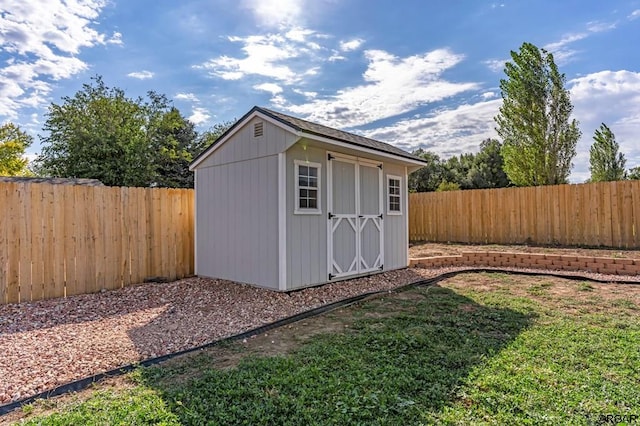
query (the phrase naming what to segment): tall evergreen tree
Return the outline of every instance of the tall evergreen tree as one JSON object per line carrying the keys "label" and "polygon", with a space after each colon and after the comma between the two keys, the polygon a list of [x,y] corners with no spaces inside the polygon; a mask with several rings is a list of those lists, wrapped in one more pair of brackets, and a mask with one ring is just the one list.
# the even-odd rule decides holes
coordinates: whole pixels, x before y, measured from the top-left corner
{"label": "tall evergreen tree", "polygon": [[503,101],[499,114],[495,119],[497,125],[496,129],[503,141],[504,170],[511,181],[518,186],[528,186],[566,183],[572,166],[571,160],[576,156],[576,144],[581,135],[576,119],[570,120],[573,107],[570,101],[569,91],[565,87],[565,76],[559,72],[553,58],[552,54],[529,43],[523,43],[518,52],[511,51],[512,61],[505,64],[506,79],[501,80],[500,85]]}
{"label": "tall evergreen tree", "polygon": [[614,133],[603,122],[598,130],[596,130],[593,138],[594,142],[590,149],[590,160],[591,182],[614,181],[625,179],[625,170],[626,160],[623,154],[619,152],[619,144],[616,142]]}

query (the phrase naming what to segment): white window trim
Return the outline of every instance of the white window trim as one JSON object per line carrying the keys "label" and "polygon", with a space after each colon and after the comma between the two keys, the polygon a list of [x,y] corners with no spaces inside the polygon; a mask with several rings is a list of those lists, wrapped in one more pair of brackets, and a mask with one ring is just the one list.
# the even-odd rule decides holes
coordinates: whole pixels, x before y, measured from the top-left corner
{"label": "white window trim", "polygon": [[[387,215],[397,215],[399,216],[403,214],[403,184],[402,177],[394,175],[386,175],[386,205]],[[394,211],[390,210],[391,195],[389,191],[389,180],[399,180],[400,194],[398,195],[400,198],[399,202],[400,210],[398,211]]]}
{"label": "white window trim", "polygon": [[[294,214],[302,214],[318,215],[322,214],[321,197],[321,181],[322,165],[319,163],[311,162],[300,160],[294,160],[294,178],[295,184],[294,186],[295,190],[294,199]],[[314,167],[318,169],[317,183],[318,181],[317,192],[318,196],[316,209],[303,209],[299,208],[300,203],[299,194],[299,166],[307,166]]]}

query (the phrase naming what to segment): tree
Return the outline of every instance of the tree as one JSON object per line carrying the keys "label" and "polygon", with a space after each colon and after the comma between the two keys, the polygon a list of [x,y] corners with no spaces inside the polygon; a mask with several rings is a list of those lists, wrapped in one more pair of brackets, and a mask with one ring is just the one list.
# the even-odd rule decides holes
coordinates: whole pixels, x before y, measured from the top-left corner
{"label": "tree", "polygon": [[438,155],[425,151],[422,149],[418,149],[412,153],[422,158],[428,163],[425,166],[409,175],[408,184],[409,191],[414,192],[426,192],[435,191],[440,183],[442,182],[444,174],[444,167]]}
{"label": "tree", "polygon": [[627,177],[630,180],[640,180],[640,166],[637,167],[631,168],[630,168],[628,172]]}
{"label": "tree", "polygon": [[37,168],[41,174],[59,177],[93,178],[113,186],[150,186],[193,187],[193,180],[188,165],[197,146],[198,136],[193,124],[183,117],[164,95],[149,91],[146,100],[140,97],[133,99],[127,97],[122,89],[107,87],[100,76],[96,76],[72,97],[64,97],[61,105],[51,103],[44,128],[48,136],[41,137],[44,147],[37,161]]}
{"label": "tree", "polygon": [[576,154],[576,144],[581,135],[576,119],[569,121],[573,108],[570,100],[569,91],[564,88],[566,77],[558,71],[552,54],[529,43],[523,43],[519,52],[511,52],[512,62],[505,63],[505,72],[507,79],[500,80],[500,85],[503,102],[498,115],[494,118],[497,124],[497,131],[503,141],[502,154],[504,161],[504,170],[510,180],[518,186],[545,185],[566,183],[572,166],[572,160]]}
{"label": "tree", "polygon": [[195,129],[195,125],[186,119],[177,108],[171,106],[167,112],[162,107],[150,127],[150,139],[152,150],[153,162],[154,186],[181,188],[192,188],[194,180],[193,174],[188,168],[192,158],[192,151],[197,141],[198,135]]}
{"label": "tree", "polygon": [[591,182],[614,181],[625,179],[625,169],[626,161],[624,155],[619,152],[619,144],[616,142],[614,133],[603,122],[599,129],[595,130],[594,141],[590,149],[590,160]]}
{"label": "tree", "polygon": [[501,152],[502,144],[497,139],[487,139],[481,142],[480,150],[474,159],[472,168],[468,172],[467,178],[471,188],[481,189],[486,188],[500,188],[507,187],[512,184],[503,169],[504,163]]}
{"label": "tree", "polygon": [[436,192],[442,192],[459,190],[461,189],[459,184],[454,182],[449,182],[445,180],[443,180],[438,186],[436,189]]}
{"label": "tree", "polygon": [[20,127],[10,122],[0,126],[0,176],[23,176],[31,174],[27,168],[28,160],[24,157],[26,149],[32,144],[32,137],[20,129]]}

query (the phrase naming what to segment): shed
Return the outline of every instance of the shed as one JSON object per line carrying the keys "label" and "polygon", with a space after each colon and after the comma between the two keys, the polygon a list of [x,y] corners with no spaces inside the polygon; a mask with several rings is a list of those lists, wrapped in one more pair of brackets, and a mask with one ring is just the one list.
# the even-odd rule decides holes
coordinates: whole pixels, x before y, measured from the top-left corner
{"label": "shed", "polygon": [[195,171],[195,273],[200,276],[226,279],[281,291],[286,291],[408,266],[408,227],[407,178],[409,173],[423,166],[424,160],[392,145],[255,106],[191,163],[190,170]]}

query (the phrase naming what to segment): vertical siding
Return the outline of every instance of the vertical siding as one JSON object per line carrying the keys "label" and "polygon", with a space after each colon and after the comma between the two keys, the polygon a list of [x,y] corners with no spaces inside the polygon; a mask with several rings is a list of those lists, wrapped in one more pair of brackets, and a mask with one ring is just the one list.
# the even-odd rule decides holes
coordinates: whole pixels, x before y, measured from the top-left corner
{"label": "vertical siding", "polygon": [[[402,268],[408,266],[407,250],[408,245],[406,225],[406,216],[408,213],[406,209],[405,197],[407,197],[407,185],[405,173],[405,167],[390,163],[384,163],[383,170],[384,218],[384,270],[388,270]],[[401,188],[402,200],[402,215],[387,215],[387,189],[387,175],[402,176]]]}
{"label": "vertical siding", "polygon": [[[287,228],[286,234],[287,246],[287,288],[292,289],[320,283],[327,281],[327,199],[327,178],[326,151],[322,149],[311,147],[304,148],[304,140],[294,145],[287,151],[286,166],[287,183],[286,188],[286,206]],[[319,163],[322,165],[320,182],[321,188],[320,192],[322,213],[318,215],[294,215],[295,192],[294,159]]]}
{"label": "vertical siding", "polygon": [[[284,151],[296,141],[297,137],[293,134],[259,118],[254,118],[243,126],[227,141],[217,149],[197,167],[201,168],[275,155]],[[255,139],[254,135],[254,124],[259,121],[263,121],[264,125],[264,135]]]}
{"label": "vertical siding", "polygon": [[197,231],[196,238],[198,275],[232,280],[272,288],[278,290],[278,155],[264,157],[209,167],[202,165],[196,170],[196,199]]}

